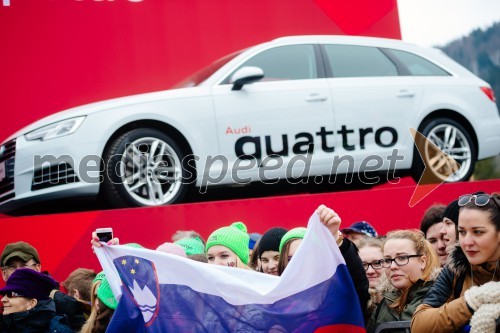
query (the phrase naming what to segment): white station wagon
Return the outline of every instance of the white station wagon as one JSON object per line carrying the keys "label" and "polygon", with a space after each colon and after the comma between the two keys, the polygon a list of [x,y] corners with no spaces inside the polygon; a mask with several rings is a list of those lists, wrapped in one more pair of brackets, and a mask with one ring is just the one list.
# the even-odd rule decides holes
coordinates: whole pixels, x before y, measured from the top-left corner
{"label": "white station wagon", "polygon": [[[190,185],[205,191],[210,186],[229,184],[244,184],[257,181],[274,182],[280,178],[295,182],[326,177],[331,181],[339,174],[356,174],[367,172],[387,173],[396,170],[410,170],[417,180],[424,168],[409,130],[417,129],[461,165],[447,181],[467,180],[471,176],[476,161],[500,154],[500,117],[491,87],[486,83],[436,49],[428,49],[394,40],[363,37],[333,36],[297,36],[279,38],[224,57],[169,90],[119,98],[85,105],[54,114],[30,125],[11,136],[0,147],[0,211],[8,211],[30,202],[57,198],[100,195],[113,207],[152,206],[180,202]],[[444,165],[438,161],[429,161],[437,173]]]}

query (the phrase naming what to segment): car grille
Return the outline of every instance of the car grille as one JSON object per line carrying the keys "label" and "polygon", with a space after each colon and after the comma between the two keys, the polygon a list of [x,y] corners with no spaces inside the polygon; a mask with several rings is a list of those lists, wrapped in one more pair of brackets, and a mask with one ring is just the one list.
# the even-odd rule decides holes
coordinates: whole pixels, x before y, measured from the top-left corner
{"label": "car grille", "polygon": [[73,183],[78,182],[79,180],[74,171],[73,167],[68,163],[61,163],[57,164],[51,165],[35,171],[34,173],[31,190],[34,191],[55,186]]}
{"label": "car grille", "polygon": [[0,148],[2,152],[0,156],[0,162],[5,169],[5,176],[0,182],[0,203],[7,201],[15,196],[14,187],[14,168],[15,162],[16,140],[14,139],[7,142],[2,146]]}

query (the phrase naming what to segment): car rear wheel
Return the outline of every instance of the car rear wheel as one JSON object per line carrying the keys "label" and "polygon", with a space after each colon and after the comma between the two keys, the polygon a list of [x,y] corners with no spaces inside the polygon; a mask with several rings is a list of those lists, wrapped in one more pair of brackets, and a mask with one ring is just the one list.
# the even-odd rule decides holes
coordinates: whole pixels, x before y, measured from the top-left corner
{"label": "car rear wheel", "polygon": [[[413,167],[413,178],[418,182],[424,169],[424,164],[422,159],[425,159],[426,163],[436,177],[441,180],[451,182],[465,181],[469,179],[473,173],[476,161],[476,148],[471,136],[463,126],[454,120],[446,118],[435,118],[423,124],[421,133],[432,143],[442,150],[446,155],[433,153],[428,144],[425,145],[421,156],[415,147]],[[447,156],[451,157],[457,164],[450,160]]]}
{"label": "car rear wheel", "polygon": [[185,155],[180,148],[172,138],[158,130],[150,128],[140,128],[131,130],[114,139],[108,147],[104,155],[104,176],[102,193],[109,204],[114,207],[156,206],[179,202],[184,196],[188,187],[187,169],[183,165]]}

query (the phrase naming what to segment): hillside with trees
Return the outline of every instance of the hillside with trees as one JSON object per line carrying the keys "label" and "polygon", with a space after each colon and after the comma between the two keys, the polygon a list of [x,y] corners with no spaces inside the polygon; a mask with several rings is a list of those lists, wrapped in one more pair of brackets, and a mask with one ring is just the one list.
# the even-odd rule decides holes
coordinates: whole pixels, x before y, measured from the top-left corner
{"label": "hillside with trees", "polygon": [[[500,21],[485,30],[479,29],[473,31],[469,35],[453,41],[444,46],[438,47],[450,57],[490,84],[494,91],[496,98],[497,107],[500,109]],[[479,162],[476,166],[474,174],[475,179],[487,179],[500,178],[500,156]]]}

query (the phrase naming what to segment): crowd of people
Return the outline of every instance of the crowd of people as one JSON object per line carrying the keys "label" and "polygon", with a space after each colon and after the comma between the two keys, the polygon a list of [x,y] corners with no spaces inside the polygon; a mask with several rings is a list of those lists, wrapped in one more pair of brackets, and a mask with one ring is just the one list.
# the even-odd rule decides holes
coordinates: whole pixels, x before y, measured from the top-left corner
{"label": "crowd of people", "polygon": [[[466,194],[446,205],[438,204],[431,206],[424,214],[419,229],[395,230],[383,236],[378,235],[374,227],[365,221],[356,222],[346,228],[341,228],[341,217],[332,209],[321,204],[316,211],[322,224],[330,231],[344,259],[357,294],[368,332],[374,332],[388,324],[398,322],[405,324],[413,332],[496,332],[499,328],[500,302],[499,262],[500,254],[500,195],[478,192],[473,194]],[[7,285],[1,289],[3,313],[0,323],[0,332],[105,332],[118,303],[103,272],[97,273],[89,269],[79,268],[72,272],[61,285],[43,271],[37,250],[27,243],[20,241],[6,245],[1,255],[2,276]],[[172,237],[172,241],[159,245],[155,250],[210,264],[252,270],[277,276],[282,275],[307,233],[307,228],[300,227],[289,230],[275,226],[262,234],[249,234],[243,221],[216,229],[206,240],[194,231],[178,231]],[[102,246],[94,231],[91,241],[94,247]],[[116,245],[119,241],[115,237],[107,244]],[[138,243],[125,244],[134,247],[141,247]],[[66,292],[59,291],[62,285]]]}

